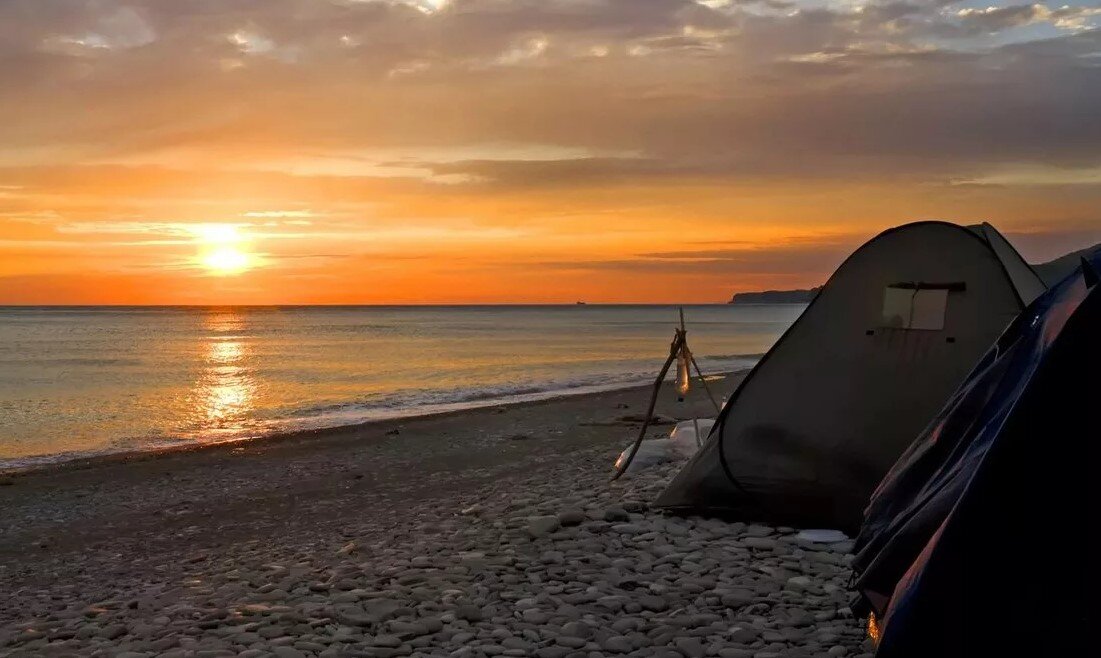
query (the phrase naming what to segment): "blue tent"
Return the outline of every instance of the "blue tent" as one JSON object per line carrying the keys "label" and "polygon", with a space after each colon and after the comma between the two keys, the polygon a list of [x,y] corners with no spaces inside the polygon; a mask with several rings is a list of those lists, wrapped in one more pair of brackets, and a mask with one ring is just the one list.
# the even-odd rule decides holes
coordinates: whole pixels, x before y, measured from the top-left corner
{"label": "blue tent", "polygon": [[1078,270],[1033,302],[991,348],[921,436],[909,447],[873,493],[857,543],[853,578],[863,605],[879,619],[878,658],[949,656],[1097,656],[1093,625],[1101,619],[1099,497],[1098,444],[1101,439],[1101,285],[1101,252],[1095,252]]}

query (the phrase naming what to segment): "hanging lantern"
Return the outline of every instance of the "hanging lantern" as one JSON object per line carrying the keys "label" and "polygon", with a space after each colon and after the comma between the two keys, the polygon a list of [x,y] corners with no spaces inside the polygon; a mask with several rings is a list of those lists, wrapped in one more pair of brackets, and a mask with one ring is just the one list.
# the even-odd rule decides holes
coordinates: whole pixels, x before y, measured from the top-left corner
{"label": "hanging lantern", "polygon": [[676,380],[678,396],[682,399],[689,393],[690,387],[690,373],[689,369],[691,358],[691,354],[685,344],[680,350],[677,357],[677,376]]}

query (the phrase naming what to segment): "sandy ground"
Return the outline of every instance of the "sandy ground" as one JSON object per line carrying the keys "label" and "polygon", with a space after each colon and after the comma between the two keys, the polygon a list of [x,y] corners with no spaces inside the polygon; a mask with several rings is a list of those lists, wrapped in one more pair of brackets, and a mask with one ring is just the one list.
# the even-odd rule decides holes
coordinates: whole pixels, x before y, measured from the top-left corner
{"label": "sandy ground", "polygon": [[[662,516],[646,507],[679,465],[673,463],[611,485],[607,477],[616,454],[633,437],[638,425],[615,419],[644,411],[645,389],[619,391],[303,434],[201,450],[90,461],[0,479],[0,655],[243,656],[539,655],[548,658],[641,655],[757,657],[860,654],[864,650],[858,622],[848,617],[844,547],[801,546],[789,529]],[[675,417],[712,416],[709,403],[699,392],[683,404],[664,394],[658,412]],[[727,393],[737,381],[729,376],[717,386]]]}

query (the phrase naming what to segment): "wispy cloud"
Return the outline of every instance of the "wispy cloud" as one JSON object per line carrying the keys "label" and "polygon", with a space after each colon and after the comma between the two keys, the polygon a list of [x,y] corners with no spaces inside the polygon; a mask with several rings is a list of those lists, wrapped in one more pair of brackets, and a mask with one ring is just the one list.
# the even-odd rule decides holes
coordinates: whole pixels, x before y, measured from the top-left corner
{"label": "wispy cloud", "polygon": [[[384,282],[388,290],[468,289],[489,299],[508,298],[512,288],[554,285],[564,297],[599,279],[622,291],[627,280],[666,295],[673,283],[702,298],[738,281],[812,283],[856,238],[908,220],[937,216],[964,222],[986,219],[1023,234],[1065,231],[1094,220],[1101,194],[1101,14],[1095,2],[1035,3],[995,0],[989,6],[933,0],[820,1],[816,0],[220,0],[216,2],[16,0],[0,3],[0,225],[4,239],[46,252],[52,241],[87,244],[86,255],[65,246],[70,269],[86,276],[126,260],[123,242],[145,266],[190,247],[189,226],[202,223],[238,224],[270,256],[273,291],[278,270],[314,277],[314,264],[325,262],[343,282]],[[0,274],[38,274],[58,264],[2,252]],[[369,257],[433,254],[407,269]],[[784,236],[832,232],[842,237],[799,245]]]}

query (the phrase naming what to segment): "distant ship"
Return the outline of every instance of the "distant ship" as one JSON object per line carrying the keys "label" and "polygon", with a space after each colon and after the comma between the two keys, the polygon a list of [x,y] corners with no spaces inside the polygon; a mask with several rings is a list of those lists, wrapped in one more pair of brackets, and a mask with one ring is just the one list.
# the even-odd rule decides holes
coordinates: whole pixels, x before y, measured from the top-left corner
{"label": "distant ship", "polygon": [[578,301],[574,303],[577,305],[587,305],[587,302],[583,301]]}

